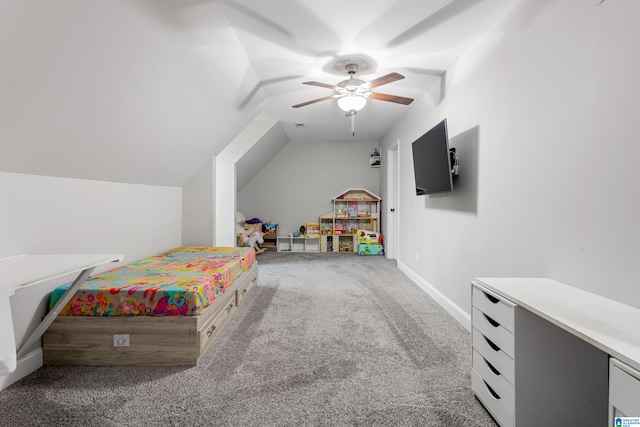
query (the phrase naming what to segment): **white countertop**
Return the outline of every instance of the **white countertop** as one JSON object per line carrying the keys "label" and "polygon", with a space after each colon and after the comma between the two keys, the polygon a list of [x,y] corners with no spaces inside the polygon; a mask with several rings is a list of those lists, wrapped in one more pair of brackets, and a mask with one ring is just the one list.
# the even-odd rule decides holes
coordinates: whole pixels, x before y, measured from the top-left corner
{"label": "white countertop", "polygon": [[17,290],[55,279],[67,275],[81,272],[86,269],[110,262],[118,262],[124,260],[124,254],[79,254],[57,255],[19,255],[0,259],[0,376],[13,372],[16,367],[16,347],[10,303],[9,297],[15,294]]}
{"label": "white countertop", "polygon": [[640,370],[640,309],[592,293],[548,278],[477,278],[477,283],[521,306],[635,368]]}

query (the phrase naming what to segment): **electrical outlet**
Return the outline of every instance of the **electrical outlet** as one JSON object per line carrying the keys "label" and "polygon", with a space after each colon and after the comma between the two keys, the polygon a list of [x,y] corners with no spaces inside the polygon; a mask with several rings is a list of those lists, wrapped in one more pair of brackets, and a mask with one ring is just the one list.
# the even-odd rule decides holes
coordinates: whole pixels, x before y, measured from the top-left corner
{"label": "electrical outlet", "polygon": [[416,262],[419,262],[419,252],[416,252],[415,254],[415,258]]}
{"label": "electrical outlet", "polygon": [[130,340],[129,334],[116,334],[112,337],[114,337],[114,347],[125,347],[129,346]]}

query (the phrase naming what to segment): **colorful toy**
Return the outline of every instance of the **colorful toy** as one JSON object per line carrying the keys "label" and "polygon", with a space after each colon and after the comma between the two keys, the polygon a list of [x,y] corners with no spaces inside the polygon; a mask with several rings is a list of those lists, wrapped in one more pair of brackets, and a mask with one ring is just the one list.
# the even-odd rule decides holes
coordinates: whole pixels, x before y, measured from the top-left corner
{"label": "colorful toy", "polygon": [[372,231],[359,229],[357,231],[358,239],[358,243],[375,244],[382,245],[382,234]]}
{"label": "colorful toy", "polygon": [[267,233],[277,233],[278,224],[276,223],[264,223],[263,226],[264,232]]}
{"label": "colorful toy", "polygon": [[384,249],[382,243],[382,235],[379,233],[367,230],[358,230],[357,234],[358,238],[358,249],[357,253],[360,255],[384,255]]}
{"label": "colorful toy", "polygon": [[320,230],[320,223],[307,223],[306,226],[306,237],[311,238],[320,238],[321,233]]}
{"label": "colorful toy", "polygon": [[359,244],[358,247],[358,255],[384,255],[384,249],[382,245],[374,244]]}

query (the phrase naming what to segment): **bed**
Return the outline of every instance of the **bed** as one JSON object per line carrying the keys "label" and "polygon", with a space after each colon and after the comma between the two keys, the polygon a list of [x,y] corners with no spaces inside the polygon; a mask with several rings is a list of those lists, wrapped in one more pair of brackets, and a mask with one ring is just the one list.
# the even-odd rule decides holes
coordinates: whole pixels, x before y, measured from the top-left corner
{"label": "bed", "polygon": [[[257,264],[255,251],[251,248],[228,247],[180,247],[129,264],[89,278],[64,307],[43,336],[44,364],[131,365],[195,365],[227,324],[257,282]],[[69,286],[65,285],[55,289],[49,300],[52,308]]]}

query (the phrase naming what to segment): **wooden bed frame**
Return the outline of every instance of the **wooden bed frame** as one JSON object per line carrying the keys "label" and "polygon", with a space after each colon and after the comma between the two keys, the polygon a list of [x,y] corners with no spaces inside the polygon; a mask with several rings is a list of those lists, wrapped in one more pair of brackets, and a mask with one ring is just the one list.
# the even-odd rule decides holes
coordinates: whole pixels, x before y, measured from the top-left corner
{"label": "wooden bed frame", "polygon": [[[78,316],[58,316],[47,330],[43,338],[43,361],[45,365],[196,365],[203,355],[233,316],[246,297],[256,285],[258,276],[257,262],[250,270],[242,274],[235,282],[198,316],[124,316],[102,317]],[[129,335],[129,346],[115,346],[115,335]]]}

